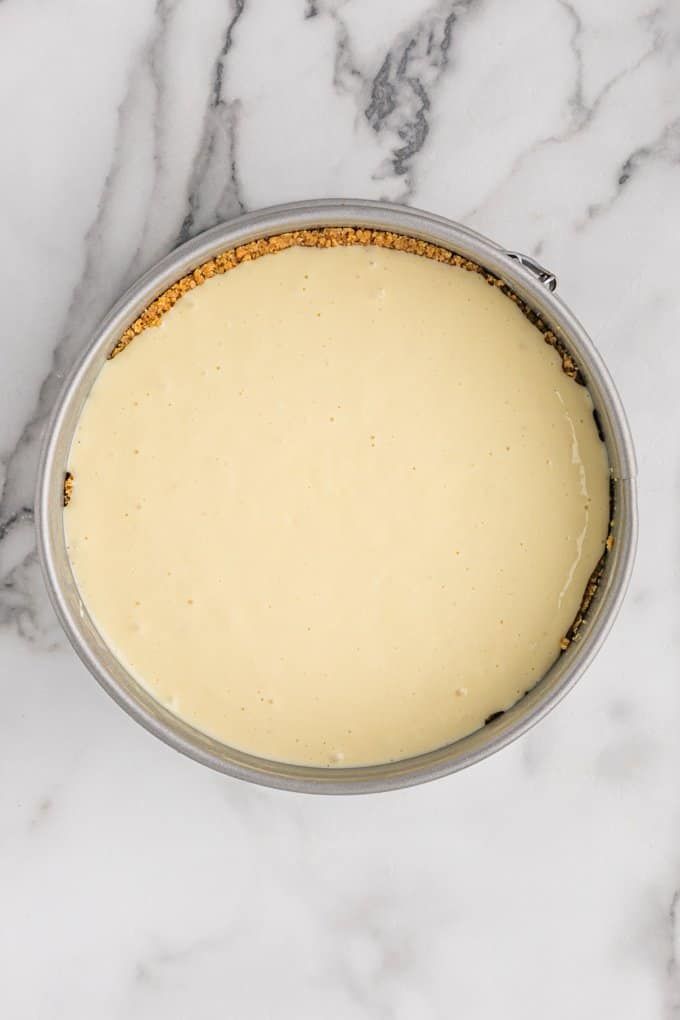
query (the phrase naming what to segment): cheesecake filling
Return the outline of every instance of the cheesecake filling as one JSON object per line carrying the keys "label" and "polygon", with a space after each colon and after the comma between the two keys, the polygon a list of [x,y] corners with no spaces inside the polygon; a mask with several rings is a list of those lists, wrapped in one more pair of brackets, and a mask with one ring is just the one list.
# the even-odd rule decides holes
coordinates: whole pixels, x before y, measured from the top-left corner
{"label": "cheesecake filling", "polygon": [[274,760],[330,766],[386,762],[433,749],[470,733],[518,700],[554,663],[606,545],[609,521],[609,469],[588,390],[565,371],[565,359],[501,288],[466,267],[374,244],[342,244],[332,247],[296,246],[246,261],[187,290],[179,300],[104,366],[85,403],[69,454],[70,491],[64,519],[69,558],[84,605],[112,652],[152,695],[189,724],[235,747]]}

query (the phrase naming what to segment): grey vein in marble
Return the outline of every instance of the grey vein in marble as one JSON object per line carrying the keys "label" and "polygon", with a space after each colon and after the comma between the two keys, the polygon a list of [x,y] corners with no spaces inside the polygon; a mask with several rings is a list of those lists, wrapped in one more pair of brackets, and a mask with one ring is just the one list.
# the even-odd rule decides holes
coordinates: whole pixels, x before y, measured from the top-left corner
{"label": "grey vein in marble", "polygon": [[375,172],[378,179],[403,178],[399,199],[408,203],[416,187],[414,164],[428,137],[433,93],[449,65],[454,28],[460,16],[472,6],[476,0],[444,0],[428,10],[392,42],[375,73],[359,67],[352,51],[350,34],[342,17],[342,5],[330,5],[326,11],[336,24],[336,45],[334,80],[336,87],[355,96],[361,114],[376,134],[385,138],[389,149],[389,155]]}
{"label": "grey vein in marble", "polygon": [[[170,129],[170,114],[165,100],[167,89],[168,61],[165,51],[172,20],[182,0],[156,0],[154,23],[150,37],[144,48],[144,54],[133,74],[138,74],[148,79],[152,92],[152,108],[150,112],[150,122],[152,133],[152,146],[151,153],[152,175],[149,191],[150,199],[145,210],[138,243],[127,271],[126,280],[130,281],[144,269],[153,258],[162,256],[172,245],[172,231],[168,237],[163,237],[163,228],[167,229],[167,215],[159,198],[162,194],[164,181],[168,171],[167,135]],[[157,223],[159,208],[163,217],[162,225]],[[163,240],[159,243],[159,233]]]}
{"label": "grey vein in marble", "polygon": [[[571,24],[569,45],[574,61],[574,78],[568,101],[569,114],[566,126],[562,131],[539,138],[515,158],[510,170],[493,190],[483,201],[465,213],[463,220],[474,222],[488,205],[492,203],[532,160],[540,152],[548,147],[564,145],[579,137],[595,123],[605,103],[621,83],[631,77],[650,60],[654,58],[668,41],[668,37],[657,25],[656,10],[645,18],[645,26],[651,34],[651,41],[641,56],[633,62],[622,67],[612,74],[589,103],[584,99],[583,76],[584,69],[582,48],[583,22],[574,5],[566,0],[558,0],[559,6],[563,9]],[[585,211],[585,215],[576,225],[582,228],[598,208],[598,204],[591,204]],[[531,251],[539,257],[544,244],[540,241]],[[616,198],[616,193],[609,203]]]}
{"label": "grey vein in marble", "polygon": [[234,11],[225,31],[223,40],[213,68],[211,87],[204,119],[202,138],[194,163],[189,184],[188,209],[178,240],[183,242],[202,230],[245,211],[239,188],[237,164],[237,135],[239,108],[238,100],[225,99],[225,65],[233,43],[234,31],[245,10],[245,0],[234,0]]}
{"label": "grey vein in marble", "polygon": [[631,180],[637,176],[643,168],[656,161],[663,162],[673,166],[680,166],[680,116],[672,122],[664,127],[657,137],[633,150],[621,163],[613,192],[608,198],[589,206],[584,217],[578,225],[579,229],[611,209]]}
{"label": "grey vein in marble", "polygon": [[176,965],[185,962],[191,962],[196,955],[217,952],[228,947],[239,934],[236,927],[232,930],[194,940],[182,947],[170,948],[157,947],[152,950],[140,961],[135,965],[134,980],[135,991],[139,992],[142,987],[148,988],[159,987],[170,967],[173,973]]}
{"label": "grey vein in marble", "polygon": [[667,967],[666,1011],[666,1020],[678,1020],[680,1016],[680,890],[676,890],[673,894],[668,911],[669,947],[669,953]]}

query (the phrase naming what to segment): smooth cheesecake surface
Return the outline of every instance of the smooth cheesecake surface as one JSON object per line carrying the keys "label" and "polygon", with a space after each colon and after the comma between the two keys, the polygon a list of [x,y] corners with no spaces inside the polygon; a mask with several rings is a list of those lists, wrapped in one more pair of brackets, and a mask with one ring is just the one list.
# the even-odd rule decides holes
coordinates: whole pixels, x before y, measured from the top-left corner
{"label": "smooth cheesecake surface", "polygon": [[510,299],[476,272],[371,244],[327,248],[295,247],[239,265],[189,292],[102,370],[84,407],[71,450],[72,497],[64,515],[69,555],[82,599],[103,637],[123,663],[156,697],[188,722],[231,745],[265,757],[308,764],[355,765],[402,758],[443,745],[482,726],[489,715],[508,708],[547,671],[579,608],[589,578],[604,550],[609,520],[609,472],[587,389],[564,374],[561,357]]}

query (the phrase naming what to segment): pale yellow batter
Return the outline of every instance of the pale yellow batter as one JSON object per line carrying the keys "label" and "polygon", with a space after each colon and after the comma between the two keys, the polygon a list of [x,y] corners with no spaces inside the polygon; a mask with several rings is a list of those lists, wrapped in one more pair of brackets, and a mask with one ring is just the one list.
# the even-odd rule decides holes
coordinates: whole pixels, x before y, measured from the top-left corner
{"label": "pale yellow batter", "polygon": [[312,764],[353,765],[397,759],[431,749],[477,729],[491,713],[510,707],[552,664],[581,603],[586,583],[604,549],[608,523],[608,466],[586,389],[563,374],[560,357],[508,298],[473,272],[398,251],[352,246],[325,250],[298,247],[243,264],[191,292],[103,369],[84,408],[70,454],[74,493],[64,516],[69,553],[82,598],[106,641],[133,674],[180,717],[232,745],[269,758]]}

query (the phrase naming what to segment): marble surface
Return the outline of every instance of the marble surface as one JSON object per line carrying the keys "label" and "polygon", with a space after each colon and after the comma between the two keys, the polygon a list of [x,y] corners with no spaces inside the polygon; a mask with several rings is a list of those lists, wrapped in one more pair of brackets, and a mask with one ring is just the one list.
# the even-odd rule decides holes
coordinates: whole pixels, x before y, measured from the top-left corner
{"label": "marble surface", "polygon": [[[665,1020],[680,1016],[680,610],[678,289],[674,276],[680,208],[680,6],[676,1],[424,0],[99,0],[0,0],[1,209],[0,594],[0,1014],[9,1020],[230,1017],[240,1020],[480,1018]],[[410,791],[348,800],[287,795],[227,780],[183,758],[143,732],[102,693],[66,645],[45,597],[34,552],[32,508],[36,455],[44,419],[62,379],[99,318],[127,284],[180,240],[240,211],[290,199],[343,195],[404,201],[461,220],[511,247],[535,254],[558,274],[562,294],[588,326],[611,368],[630,414],[640,462],[641,540],[633,588],[607,645],[581,684],[544,723],[515,745],[465,773]]]}

